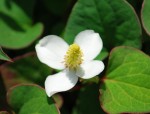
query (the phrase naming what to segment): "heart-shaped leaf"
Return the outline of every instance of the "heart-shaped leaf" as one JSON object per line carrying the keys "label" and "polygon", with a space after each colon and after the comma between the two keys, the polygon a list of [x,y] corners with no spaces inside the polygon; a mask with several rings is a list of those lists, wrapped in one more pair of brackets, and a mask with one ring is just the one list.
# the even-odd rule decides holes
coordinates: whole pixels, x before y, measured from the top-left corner
{"label": "heart-shaped leaf", "polygon": [[27,46],[37,39],[41,34],[43,30],[43,25],[40,23],[33,24],[32,17],[33,10],[35,2],[35,0],[28,0],[24,1],[20,0],[0,0],[0,32],[1,30],[0,39],[0,45],[3,47],[14,49],[17,49],[22,48]]}
{"label": "heart-shaped leaf", "polygon": [[114,49],[111,53],[109,60],[108,67],[106,74],[106,75],[103,80],[102,78],[102,83],[100,87],[100,101],[103,108],[103,109],[109,113],[113,114],[124,113],[143,113],[150,112],[150,82],[149,84],[150,76],[150,67],[149,69],[150,63],[150,57],[145,54],[133,48],[127,47],[119,47]]}
{"label": "heart-shaped leaf", "polygon": [[92,29],[99,33],[104,43],[104,47],[108,49],[109,50],[113,47],[115,46],[122,45],[132,46],[138,48],[142,47],[141,46],[141,38],[140,40],[141,33],[141,29],[138,18],[137,17],[133,8],[129,4],[129,3],[124,0],[79,0],[74,7],[71,14],[68,22],[67,25],[65,33],[65,40],[71,44],[74,40],[75,36],[80,32],[86,29]]}
{"label": "heart-shaped leaf", "polygon": [[[34,98],[32,99],[26,103],[25,104],[21,109],[19,113],[20,114],[58,114],[58,111],[57,111],[53,102],[52,99],[44,99],[41,97],[37,97],[39,98]],[[53,104],[53,108],[52,106]]]}
{"label": "heart-shaped leaf", "polygon": [[55,105],[55,103],[54,103],[52,98],[49,98],[47,97],[45,92],[44,89],[40,88],[39,86],[33,85],[19,85],[21,86],[17,86],[12,88],[8,91],[8,97],[7,95],[8,102],[13,109],[14,109],[16,113],[23,114],[30,114],[34,113],[39,114],[45,114],[50,113],[55,114],[59,114],[58,110]]}
{"label": "heart-shaped leaf", "polygon": [[149,16],[150,12],[149,14],[150,8],[150,0],[144,0],[143,3],[141,13],[141,18],[143,25],[144,28],[149,35],[150,35],[150,14]]}
{"label": "heart-shaped leaf", "polygon": [[6,54],[5,54],[1,48],[0,46],[0,60],[12,61],[11,60]]}

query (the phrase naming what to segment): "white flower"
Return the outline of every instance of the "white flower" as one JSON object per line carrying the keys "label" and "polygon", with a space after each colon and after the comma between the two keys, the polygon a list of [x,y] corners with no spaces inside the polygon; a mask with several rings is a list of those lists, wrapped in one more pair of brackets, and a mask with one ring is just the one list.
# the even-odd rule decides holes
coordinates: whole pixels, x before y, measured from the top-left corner
{"label": "white flower", "polygon": [[104,65],[102,61],[97,60],[93,60],[100,52],[103,46],[102,40],[101,39],[98,33],[96,33],[92,30],[86,30],[81,32],[77,35],[73,44],[69,46],[63,39],[59,37],[54,35],[50,35],[45,37],[39,41],[35,48],[36,48],[37,55],[40,61],[55,69],[57,69],[62,70],[62,71],[56,74],[48,76],[45,82],[45,88],[46,92],[49,97],[58,92],[65,91],[66,91],[74,87],[78,80],[78,77],[85,79],[88,79],[93,77],[97,75],[103,71],[104,69]]}

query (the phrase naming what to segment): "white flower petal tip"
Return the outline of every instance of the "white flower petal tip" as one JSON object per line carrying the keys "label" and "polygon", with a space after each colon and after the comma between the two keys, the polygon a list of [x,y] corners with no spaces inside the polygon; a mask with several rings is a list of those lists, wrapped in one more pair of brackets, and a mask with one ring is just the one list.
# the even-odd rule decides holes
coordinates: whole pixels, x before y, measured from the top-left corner
{"label": "white flower petal tip", "polygon": [[[50,46],[55,46],[60,47],[58,45],[61,45],[62,47],[67,49],[68,48],[68,44],[60,37],[55,35],[50,35],[43,37],[39,42],[40,45],[49,49],[53,48]],[[60,49],[61,49],[62,48],[60,48]]]}
{"label": "white flower petal tip", "polygon": [[78,80],[78,78],[75,74],[75,72],[67,70],[65,70],[61,72],[54,75],[48,76],[45,82],[45,89],[48,96],[50,97],[54,94],[60,92],[66,91],[74,87]]}
{"label": "white flower petal tip", "polygon": [[53,35],[48,35],[50,36],[47,36],[40,40],[38,44],[37,44],[35,48],[36,50],[37,55],[39,59],[42,63],[46,64],[51,67],[55,69],[57,69],[61,70],[65,68],[64,64],[62,63],[64,60],[64,55],[65,55],[67,50],[69,46],[68,45],[64,40],[57,36]]}
{"label": "white flower petal tip", "polygon": [[105,67],[103,62],[102,61],[94,60],[93,61],[87,62],[82,64],[78,69],[76,73],[76,75],[80,77],[80,78],[87,79],[91,78],[101,73],[104,69],[104,67]]}
{"label": "white flower petal tip", "polygon": [[93,30],[86,30],[81,32],[76,36],[75,41],[75,43],[79,45],[81,48],[84,54],[84,59],[85,61],[92,60],[95,58],[96,58],[96,57],[100,52],[102,50],[103,44],[102,40],[99,34],[94,32]]}

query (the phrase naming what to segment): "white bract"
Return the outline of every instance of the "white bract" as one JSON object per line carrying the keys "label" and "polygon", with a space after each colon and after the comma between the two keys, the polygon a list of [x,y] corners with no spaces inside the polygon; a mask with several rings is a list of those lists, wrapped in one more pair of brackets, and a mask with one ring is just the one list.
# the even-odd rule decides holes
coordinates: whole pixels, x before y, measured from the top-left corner
{"label": "white bract", "polygon": [[37,55],[39,59],[42,63],[46,64],[52,68],[62,70],[62,71],[56,74],[48,76],[45,82],[45,88],[46,92],[49,97],[58,92],[66,91],[74,87],[77,82],[79,77],[84,79],[88,79],[93,77],[97,75],[103,71],[104,69],[104,65],[102,61],[97,60],[93,60],[100,52],[103,46],[102,40],[101,39],[98,33],[96,33],[92,30],[87,30],[80,32],[76,37],[73,44],[69,46],[63,39],[59,37],[54,35],[50,35],[45,37],[39,41],[35,48],[36,48]]}

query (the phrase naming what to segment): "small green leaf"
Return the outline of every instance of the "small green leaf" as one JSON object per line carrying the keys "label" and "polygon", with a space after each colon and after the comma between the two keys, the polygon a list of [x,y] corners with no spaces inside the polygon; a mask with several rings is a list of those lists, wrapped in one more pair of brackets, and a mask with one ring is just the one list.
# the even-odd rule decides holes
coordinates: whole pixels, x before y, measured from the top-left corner
{"label": "small green leaf", "polygon": [[37,97],[39,98],[34,98],[24,104],[24,105],[21,109],[19,113],[20,114],[59,114],[55,107],[55,104],[54,104],[52,99],[49,98],[45,99],[42,97]]}
{"label": "small green leaf", "polygon": [[149,13],[150,9],[150,0],[144,0],[143,3],[142,7],[143,5],[141,13],[141,18],[143,25],[144,28],[149,35],[150,35],[150,11]]}
{"label": "small green leaf", "polygon": [[38,86],[34,85],[19,85],[21,86],[17,86],[13,88],[8,91],[8,102],[12,108],[16,111],[20,110],[20,109],[24,104],[25,103],[30,100],[34,98],[42,97],[46,97],[46,95],[43,89]]}
{"label": "small green leaf", "polygon": [[141,46],[141,28],[139,22],[139,21],[135,12],[131,5],[124,0],[78,0],[73,9],[68,22],[67,25],[65,33],[65,39],[68,43],[72,43],[73,42],[76,35],[80,32],[86,29],[92,29],[96,32],[100,33],[100,35],[103,41],[104,45],[104,47],[108,50],[112,49],[113,47],[121,45],[132,46],[138,48],[142,47]]}
{"label": "small green leaf", "polygon": [[1,48],[0,49],[0,60],[11,61],[11,59],[5,54]]}
{"label": "small green leaf", "polygon": [[105,114],[102,110],[101,108],[100,110],[100,104],[98,100],[99,93],[98,88],[99,88],[97,84],[91,84],[87,86],[82,88],[80,91],[79,95],[77,99],[77,102],[73,110],[73,114]]}
{"label": "small green leaf", "polygon": [[48,112],[54,114],[58,114],[58,110],[55,105],[55,103],[54,103],[52,98],[48,98],[45,92],[41,87],[34,85],[20,85],[15,87],[14,87],[8,91],[8,97],[7,95],[8,102],[10,105],[15,111],[17,114],[19,111],[19,114],[30,114],[34,113],[39,114],[47,114]]}
{"label": "small green leaf", "polygon": [[14,49],[24,48],[25,47],[29,45],[38,38],[41,34],[43,30],[43,25],[40,23],[33,24],[32,17],[33,10],[35,2],[35,0],[28,0],[24,1],[20,0],[0,0],[0,32],[1,30],[0,39],[0,45],[3,47]]}
{"label": "small green leaf", "polygon": [[120,47],[116,48],[112,51],[109,59],[108,68],[105,76],[100,87],[100,101],[103,108],[103,109],[109,113],[113,114],[124,113],[143,113],[150,112],[150,82],[149,84],[150,76],[150,67],[149,69],[150,63],[150,57],[145,54],[141,52],[140,51],[130,47]]}

